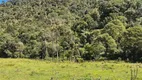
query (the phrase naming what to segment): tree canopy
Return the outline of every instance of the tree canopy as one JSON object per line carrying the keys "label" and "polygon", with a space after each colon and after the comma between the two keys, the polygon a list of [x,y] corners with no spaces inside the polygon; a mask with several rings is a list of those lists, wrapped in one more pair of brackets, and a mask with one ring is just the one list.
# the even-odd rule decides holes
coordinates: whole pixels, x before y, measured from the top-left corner
{"label": "tree canopy", "polygon": [[142,4],[142,0],[8,0],[8,2],[0,4],[0,57],[7,58],[11,57],[12,58],[27,58],[42,59],[46,59],[55,58],[65,60],[72,60],[76,61],[81,60],[97,60],[101,58],[110,59],[116,59],[120,58],[124,60],[128,60],[136,62],[137,61],[142,61]]}

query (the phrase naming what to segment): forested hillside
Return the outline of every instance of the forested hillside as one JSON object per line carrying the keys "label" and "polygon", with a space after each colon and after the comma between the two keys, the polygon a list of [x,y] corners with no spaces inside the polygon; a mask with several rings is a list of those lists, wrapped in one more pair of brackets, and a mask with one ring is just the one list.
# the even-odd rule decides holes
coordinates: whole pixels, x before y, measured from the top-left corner
{"label": "forested hillside", "polygon": [[88,60],[98,60],[109,59],[113,60],[115,59],[131,61],[135,62],[136,61],[142,61],[142,0],[9,0],[9,1],[0,5],[0,57],[5,58],[25,58],[44,59],[48,59],[53,58],[63,60],[73,60],[77,61]]}

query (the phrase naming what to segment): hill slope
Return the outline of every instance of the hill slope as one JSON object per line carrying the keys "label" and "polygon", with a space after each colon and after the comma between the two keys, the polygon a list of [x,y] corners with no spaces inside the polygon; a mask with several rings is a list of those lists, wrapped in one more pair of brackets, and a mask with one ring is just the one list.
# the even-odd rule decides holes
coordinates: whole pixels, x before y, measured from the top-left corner
{"label": "hill slope", "polygon": [[142,53],[141,55],[142,47],[142,2],[138,0],[80,0],[12,0],[0,5],[0,57],[10,57],[15,58],[20,57],[31,58],[35,58],[46,59],[51,57],[53,58],[55,57],[64,59],[77,60],[75,61],[82,60],[96,60],[101,57],[105,57],[108,59],[116,59],[120,58],[126,60],[137,61],[141,61]]}

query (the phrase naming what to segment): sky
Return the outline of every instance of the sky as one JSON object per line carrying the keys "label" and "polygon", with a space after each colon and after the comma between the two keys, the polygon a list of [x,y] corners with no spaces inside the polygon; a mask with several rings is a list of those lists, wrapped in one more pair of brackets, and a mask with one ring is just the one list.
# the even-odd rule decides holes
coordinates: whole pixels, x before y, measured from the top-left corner
{"label": "sky", "polygon": [[2,1],[6,2],[8,0],[0,0],[0,3],[2,3]]}

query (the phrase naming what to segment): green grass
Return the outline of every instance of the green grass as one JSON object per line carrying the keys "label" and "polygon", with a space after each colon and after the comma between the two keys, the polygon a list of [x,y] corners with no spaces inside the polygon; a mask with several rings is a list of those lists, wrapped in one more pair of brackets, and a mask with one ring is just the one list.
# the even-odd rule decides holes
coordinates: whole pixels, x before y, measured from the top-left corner
{"label": "green grass", "polygon": [[132,68],[137,66],[139,71],[138,70],[138,75],[137,80],[142,80],[142,64],[138,63],[136,64],[120,62],[111,61],[103,62],[86,62],[82,63],[66,62],[57,62],[59,63],[46,61],[37,60],[19,59],[0,59],[0,80],[130,80],[131,71],[131,67]]}

